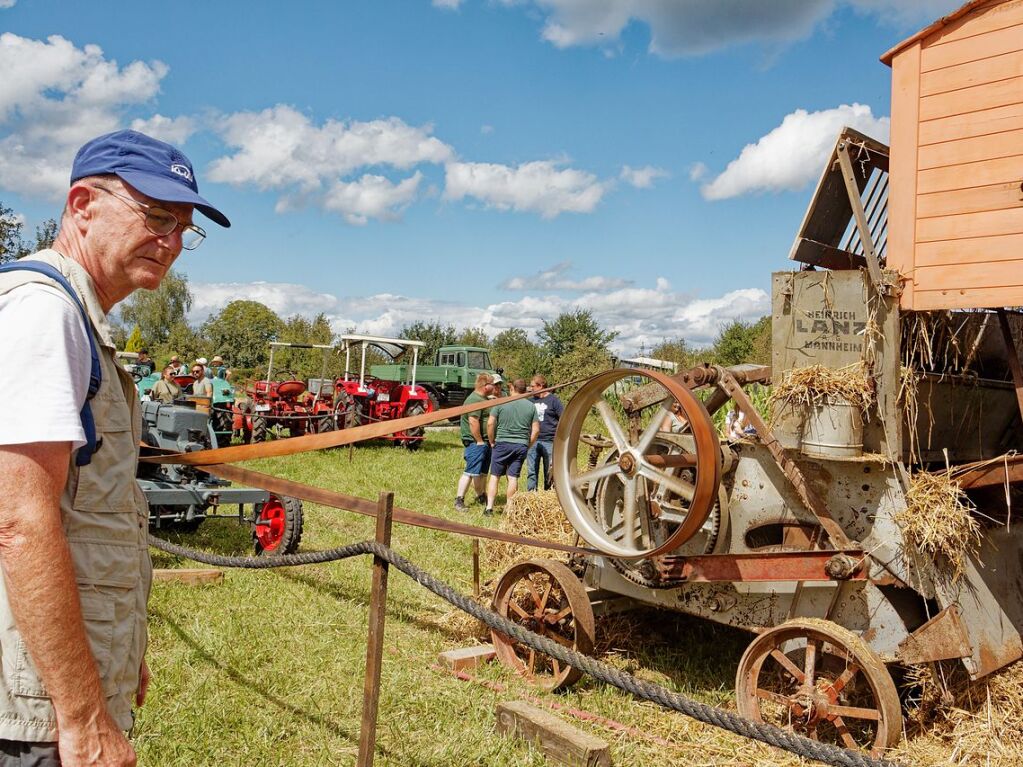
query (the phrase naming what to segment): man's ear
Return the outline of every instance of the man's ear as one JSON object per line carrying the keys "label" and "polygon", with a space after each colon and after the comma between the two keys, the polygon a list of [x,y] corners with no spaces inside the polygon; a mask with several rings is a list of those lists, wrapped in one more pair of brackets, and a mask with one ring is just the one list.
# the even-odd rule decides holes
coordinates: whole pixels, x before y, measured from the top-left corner
{"label": "man's ear", "polygon": [[76,183],[71,188],[68,193],[66,205],[66,213],[77,230],[84,234],[88,227],[94,214],[94,199],[97,192],[86,184]]}

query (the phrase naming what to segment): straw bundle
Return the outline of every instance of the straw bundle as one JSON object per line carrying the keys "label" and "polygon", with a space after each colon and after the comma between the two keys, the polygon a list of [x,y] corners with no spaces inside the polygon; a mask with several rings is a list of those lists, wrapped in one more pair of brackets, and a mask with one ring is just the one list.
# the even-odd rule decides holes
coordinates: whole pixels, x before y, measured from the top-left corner
{"label": "straw bundle", "polygon": [[782,405],[809,410],[819,406],[831,405],[843,400],[861,408],[865,414],[874,401],[875,388],[866,366],[862,361],[836,369],[815,365],[794,369],[785,374],[779,383],[773,387],[771,394],[772,405]]}
{"label": "straw bundle", "polygon": [[977,550],[980,542],[980,526],[971,513],[973,505],[963,493],[960,485],[947,471],[942,473],[920,472],[913,475],[906,497],[907,507],[894,518],[902,529],[906,546],[922,555],[932,559],[943,558],[947,563],[953,583],[960,578],[969,555]]}

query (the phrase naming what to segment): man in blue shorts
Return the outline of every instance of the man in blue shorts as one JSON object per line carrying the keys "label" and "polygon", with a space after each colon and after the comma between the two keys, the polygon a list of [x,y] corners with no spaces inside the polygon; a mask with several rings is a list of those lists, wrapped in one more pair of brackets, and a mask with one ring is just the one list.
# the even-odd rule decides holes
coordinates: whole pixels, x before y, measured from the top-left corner
{"label": "man in blue shorts", "polygon": [[[538,438],[540,425],[535,406],[529,399],[520,399],[497,406],[491,410],[487,428],[488,439],[493,448],[491,457],[489,482],[487,490],[487,506],[483,514],[493,515],[500,477],[508,476],[506,499],[510,501],[517,491],[518,478],[529,448]],[[521,394],[526,392],[526,381],[520,378],[512,383],[510,394]]]}
{"label": "man in blue shorts", "polygon": [[[456,497],[454,505],[456,510],[465,510],[464,496],[471,482],[473,483],[478,502],[485,498],[485,477],[489,469],[491,454],[491,449],[486,437],[487,409],[468,414],[463,414],[460,419],[461,437],[464,448],[465,469],[458,482]],[[492,377],[488,374],[482,373],[477,376],[474,390],[466,399],[464,404],[469,405],[487,400],[492,392]]]}
{"label": "man in blue shorts", "polygon": [[547,391],[547,379],[539,374],[532,377],[531,388],[537,393],[529,400],[534,404],[540,424],[539,438],[529,449],[527,456],[527,491],[537,490],[540,466],[542,462],[544,476],[543,489],[548,490],[552,487],[551,465],[553,450],[553,443],[558,424],[563,411],[563,404],[553,392]]}

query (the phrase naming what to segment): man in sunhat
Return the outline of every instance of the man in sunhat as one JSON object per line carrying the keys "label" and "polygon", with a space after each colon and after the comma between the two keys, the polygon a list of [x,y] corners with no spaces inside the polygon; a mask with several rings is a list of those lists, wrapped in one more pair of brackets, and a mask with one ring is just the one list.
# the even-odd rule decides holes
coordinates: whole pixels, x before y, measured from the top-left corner
{"label": "man in sunhat", "polygon": [[0,370],[0,390],[17,391],[24,382],[10,371],[33,368],[47,408],[25,408],[17,397],[0,398],[0,657],[0,765],[135,765],[135,753],[125,734],[133,724],[132,705],[142,705],[150,675],[145,664],[146,608],[151,569],[146,540],[146,502],[134,479],[141,422],[133,379],[116,364],[107,313],[136,289],[156,290],[183,248],[195,249],[206,235],[192,218],[197,211],[225,228],[229,220],[199,194],[190,160],[173,146],[133,131],[119,131],[88,141],[75,156],[59,230],[54,245],[0,270],[0,333],[6,355],[18,363]]}

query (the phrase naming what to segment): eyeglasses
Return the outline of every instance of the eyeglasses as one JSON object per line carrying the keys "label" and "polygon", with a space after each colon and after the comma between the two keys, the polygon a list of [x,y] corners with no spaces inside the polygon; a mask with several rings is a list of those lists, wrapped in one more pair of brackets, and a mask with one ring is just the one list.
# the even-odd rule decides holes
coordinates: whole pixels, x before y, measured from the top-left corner
{"label": "eyeglasses", "polygon": [[197,368],[192,370],[193,375],[199,375],[204,373],[203,369],[199,368]]}
{"label": "eyeglasses", "polygon": [[157,236],[168,236],[180,227],[182,234],[182,248],[188,250],[194,250],[202,243],[206,236],[206,232],[202,228],[192,224],[181,224],[175,215],[162,208],[146,204],[97,184],[93,184],[94,188],[104,191],[127,203],[133,204],[145,210],[138,212],[143,216],[145,225],[148,231]]}

